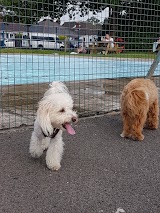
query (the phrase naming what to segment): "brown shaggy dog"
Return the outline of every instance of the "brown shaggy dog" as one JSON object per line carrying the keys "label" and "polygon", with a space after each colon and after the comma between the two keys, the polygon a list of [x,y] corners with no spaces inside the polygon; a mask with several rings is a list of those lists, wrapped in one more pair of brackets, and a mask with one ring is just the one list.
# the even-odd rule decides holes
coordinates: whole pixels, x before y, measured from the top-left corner
{"label": "brown shaggy dog", "polygon": [[121,135],[121,137],[126,137],[131,138],[134,140],[142,140],[144,139],[144,135],[142,133],[143,127],[145,127],[149,129],[157,129],[158,127],[159,120],[158,116],[159,114],[158,97],[158,91],[155,85],[151,80],[147,79],[135,79],[131,81],[124,87],[124,88],[122,92],[121,99],[121,114],[123,121],[123,131]]}

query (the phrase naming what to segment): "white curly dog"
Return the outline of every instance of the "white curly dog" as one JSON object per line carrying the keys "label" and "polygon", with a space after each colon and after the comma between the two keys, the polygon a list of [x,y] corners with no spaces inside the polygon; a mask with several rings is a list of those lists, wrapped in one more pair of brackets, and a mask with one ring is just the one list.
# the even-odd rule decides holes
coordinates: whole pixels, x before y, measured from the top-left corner
{"label": "white curly dog", "polygon": [[75,122],[79,119],[76,113],[73,109],[73,102],[72,98],[69,93],[67,87],[61,82],[55,82],[50,83],[50,88],[45,92],[44,96],[39,103],[39,107],[38,107],[36,119],[34,125],[34,130],[31,137],[29,151],[32,157],[36,158],[40,157],[45,149],[47,149],[46,156],[46,163],[48,168],[52,170],[57,170],[61,167],[60,163],[62,158],[63,150],[63,146],[64,144],[62,138],[62,133],[65,129],[70,134],[74,136],[75,132],[71,125],[71,122]]}

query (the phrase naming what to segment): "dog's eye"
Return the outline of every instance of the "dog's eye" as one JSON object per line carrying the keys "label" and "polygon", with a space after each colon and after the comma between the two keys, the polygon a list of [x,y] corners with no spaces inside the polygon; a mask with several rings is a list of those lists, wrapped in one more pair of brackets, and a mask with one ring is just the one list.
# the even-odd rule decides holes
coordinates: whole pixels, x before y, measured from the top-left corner
{"label": "dog's eye", "polygon": [[65,112],[65,109],[63,108],[58,112]]}

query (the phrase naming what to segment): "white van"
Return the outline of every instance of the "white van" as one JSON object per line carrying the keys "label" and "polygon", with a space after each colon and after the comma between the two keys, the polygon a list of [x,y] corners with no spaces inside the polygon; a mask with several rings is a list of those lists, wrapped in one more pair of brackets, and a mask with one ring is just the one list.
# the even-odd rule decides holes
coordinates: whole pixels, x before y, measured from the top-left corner
{"label": "white van", "polygon": [[27,35],[23,35],[22,42],[22,46],[25,47],[29,47],[29,46],[33,48],[44,49],[64,49],[64,43],[59,40],[59,38],[55,37],[54,36],[49,34],[35,33],[29,33],[29,38]]}
{"label": "white van", "polygon": [[15,47],[15,39],[5,39],[4,42],[4,46],[7,47],[11,48]]}

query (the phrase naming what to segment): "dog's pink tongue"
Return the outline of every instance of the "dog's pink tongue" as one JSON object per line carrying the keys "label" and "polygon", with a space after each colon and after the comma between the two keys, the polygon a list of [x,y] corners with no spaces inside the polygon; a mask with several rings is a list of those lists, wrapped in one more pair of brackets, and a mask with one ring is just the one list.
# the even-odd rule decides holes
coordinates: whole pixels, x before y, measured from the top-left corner
{"label": "dog's pink tongue", "polygon": [[72,128],[71,124],[67,123],[66,122],[65,127],[66,129],[69,134],[74,135],[75,134],[75,130]]}

